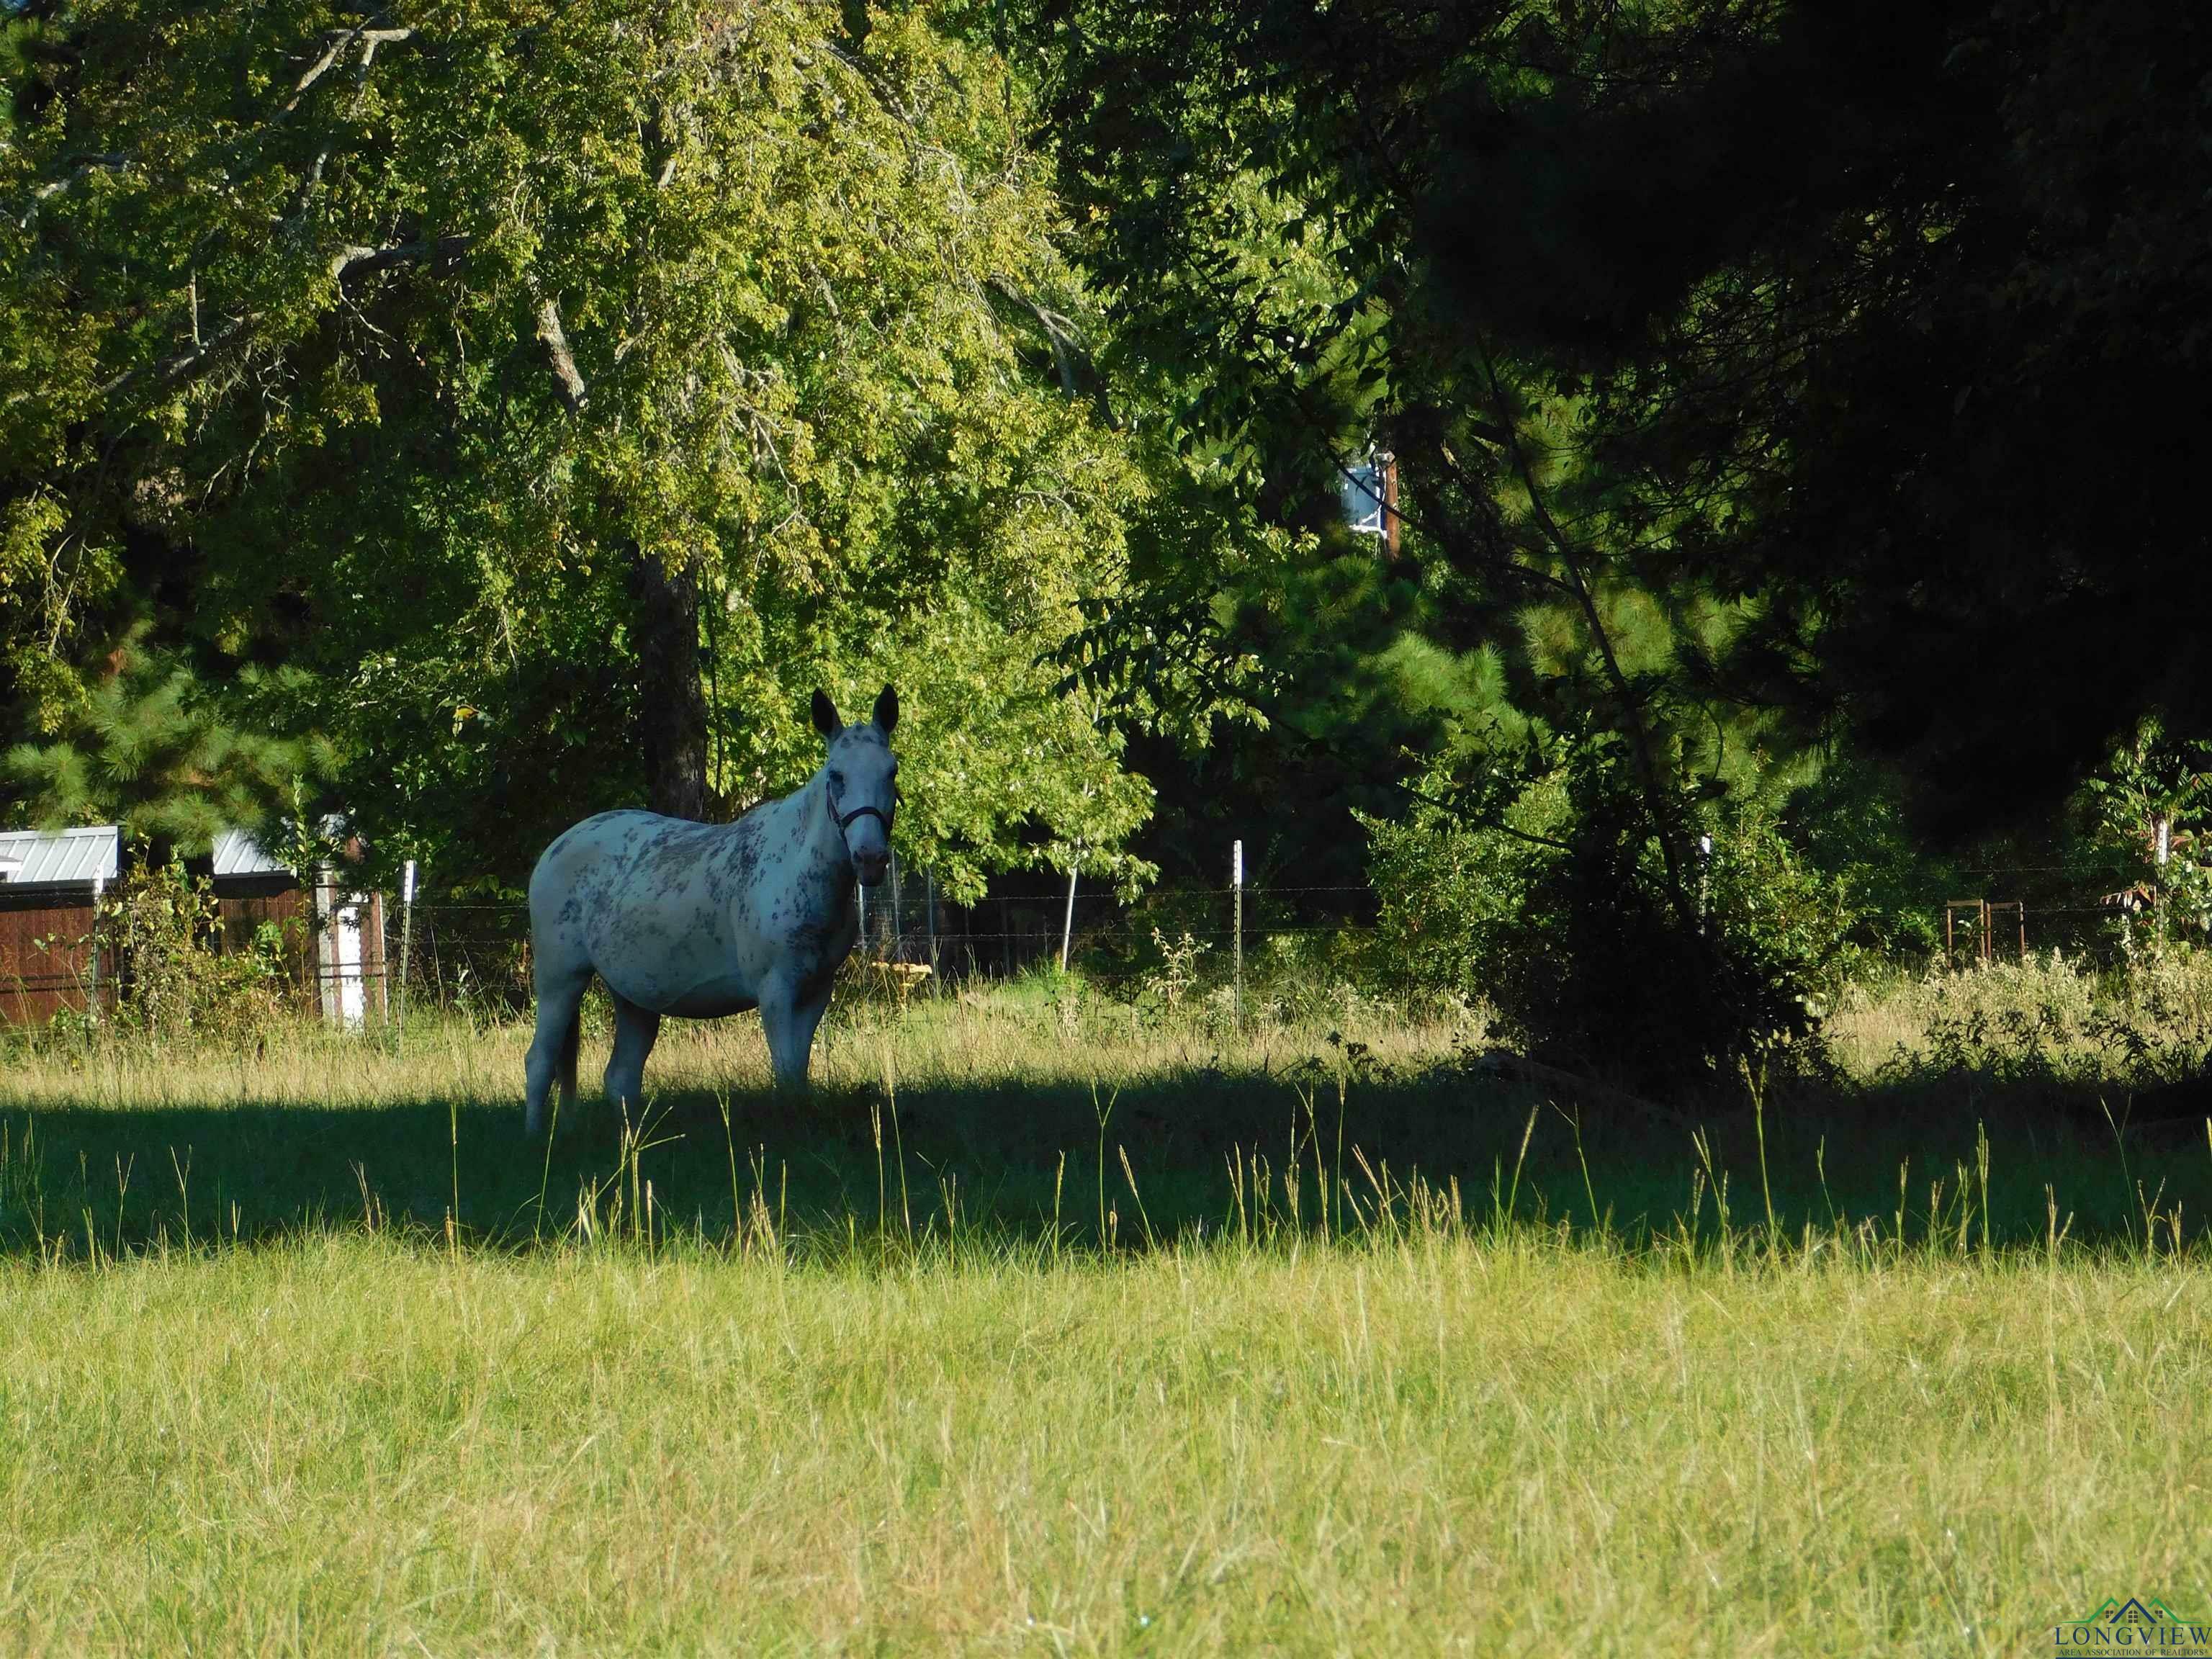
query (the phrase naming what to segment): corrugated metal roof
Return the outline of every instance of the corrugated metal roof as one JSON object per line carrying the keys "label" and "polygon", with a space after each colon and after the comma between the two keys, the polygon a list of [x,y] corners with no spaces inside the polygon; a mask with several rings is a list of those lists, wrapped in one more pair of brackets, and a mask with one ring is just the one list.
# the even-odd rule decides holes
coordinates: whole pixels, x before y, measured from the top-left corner
{"label": "corrugated metal roof", "polygon": [[90,884],[95,877],[112,883],[118,870],[119,830],[114,824],[69,829],[57,833],[36,831],[0,831],[0,881],[9,886]]}
{"label": "corrugated metal roof", "polygon": [[289,873],[287,866],[264,852],[248,833],[227,830],[216,837],[213,848],[213,875],[216,878]]}

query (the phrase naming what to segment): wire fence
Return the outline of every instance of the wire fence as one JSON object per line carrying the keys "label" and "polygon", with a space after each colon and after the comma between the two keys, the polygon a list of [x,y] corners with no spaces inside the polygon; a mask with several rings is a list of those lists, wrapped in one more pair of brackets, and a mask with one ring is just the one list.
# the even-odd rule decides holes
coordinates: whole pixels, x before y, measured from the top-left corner
{"label": "wire fence", "polygon": [[[1154,886],[1132,902],[1103,884],[1048,891],[1043,880],[967,905],[950,902],[930,873],[897,871],[890,882],[856,893],[862,932],[856,956],[866,962],[926,966],[938,981],[1014,977],[1066,957],[1137,971],[1178,953],[1187,964],[1204,954],[1211,975],[1246,957],[1260,967],[1284,949],[1340,939],[1357,948],[1374,941],[1381,898],[1364,884]],[[320,889],[221,897],[216,950],[273,951],[298,1003],[350,1024],[393,1018],[401,1002],[515,1012],[532,1000],[528,908],[521,899],[430,899]],[[131,967],[96,945],[91,894],[0,890],[0,1022],[39,1022],[63,1011],[112,1007]],[[1943,941],[1939,959],[1956,965],[2060,948],[2073,952],[2110,951],[2123,910],[2107,899],[2069,894],[2059,902],[1963,897],[1929,907]]]}
{"label": "wire fence", "polygon": [[[1111,890],[1077,891],[1071,905],[1066,895],[996,895],[971,904],[957,904],[938,895],[933,882],[908,877],[858,895],[861,936],[855,952],[863,961],[924,965],[942,979],[1013,977],[1069,955],[1090,960],[1133,960],[1164,945],[1234,954],[1237,942],[1255,957],[1274,942],[1371,934],[1371,891],[1362,886],[1286,885],[1243,889],[1243,926],[1237,926],[1235,888],[1154,888],[1133,906]],[[404,976],[410,995],[441,1001],[506,1000],[528,997],[528,912],[520,901],[422,902],[414,905],[412,928],[402,969],[402,911],[386,906],[386,949],[395,980]],[[1323,902],[1340,913],[1325,918],[1311,914]]]}

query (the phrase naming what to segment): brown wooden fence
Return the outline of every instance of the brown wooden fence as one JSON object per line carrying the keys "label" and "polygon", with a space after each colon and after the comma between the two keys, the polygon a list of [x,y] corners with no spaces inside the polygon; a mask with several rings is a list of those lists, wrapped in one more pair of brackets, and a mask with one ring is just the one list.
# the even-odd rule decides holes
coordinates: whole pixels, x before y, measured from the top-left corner
{"label": "brown wooden fence", "polygon": [[[83,1012],[92,982],[94,909],[88,893],[81,898],[75,896],[9,895],[0,896],[0,1019],[15,1024],[44,1024],[65,1010]],[[99,992],[103,1006],[113,1006],[112,961],[100,962]]]}
{"label": "brown wooden fence", "polygon": [[[0,1024],[46,1024],[64,1011],[82,1013],[94,984],[101,1007],[112,1011],[121,983],[112,950],[101,951],[96,976],[93,971],[94,911],[88,894],[0,891]],[[343,971],[317,926],[310,890],[267,882],[216,896],[216,948],[227,953],[250,950],[264,925],[274,925],[287,977],[302,1012],[339,1012],[337,988]],[[370,893],[361,900],[359,975],[364,1017],[379,1019],[388,1007],[382,896]]]}

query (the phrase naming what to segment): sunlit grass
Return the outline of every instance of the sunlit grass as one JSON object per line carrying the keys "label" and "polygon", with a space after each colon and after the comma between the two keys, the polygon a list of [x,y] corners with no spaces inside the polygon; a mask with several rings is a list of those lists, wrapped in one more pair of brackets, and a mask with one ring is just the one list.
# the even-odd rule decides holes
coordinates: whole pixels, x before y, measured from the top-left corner
{"label": "sunlit grass", "polygon": [[[1058,994],[1048,979],[1006,989],[892,1000],[847,996],[835,1006],[815,1043],[812,1077],[827,1090],[878,1085],[888,1066],[918,1086],[1119,1081],[1226,1063],[1268,1072],[1352,1042],[1384,1064],[1427,1061],[1480,1036],[1480,1021],[1410,1022],[1391,1006],[1354,1000],[1328,1019],[1236,1025],[1199,1011],[1162,1020],[1086,992],[1073,979]],[[218,1106],[309,1101],[325,1107],[370,1106],[452,1097],[469,1104],[518,1103],[531,1027],[526,1020],[419,1011],[400,1032],[378,1023],[350,1034],[302,1020],[247,1044],[102,1038],[25,1045],[6,1058],[0,1105]],[[742,1016],[721,1021],[667,1021],[647,1068],[647,1086],[660,1093],[766,1089],[771,1075],[758,1020]],[[584,1093],[593,1094],[611,1045],[611,1022],[597,1000],[587,1000],[580,1073]]]}
{"label": "sunlit grass", "polygon": [[71,1270],[1,1267],[0,1644],[11,1651],[717,1652],[2022,1652],[2109,1595],[2154,1590],[2183,1608],[2212,1604],[2202,1515],[2212,1425],[2212,1297],[2199,1266],[2147,1257],[1964,1259],[1841,1250],[1657,1261],[1517,1232],[1418,1223],[1392,1231],[1252,1247],[1231,1237],[1115,1258],[975,1244],[792,1264],[777,1253],[568,1247],[514,1259],[353,1237]]}
{"label": "sunlit grass", "polygon": [[2212,1443],[2212,1304],[2200,1227],[2212,1157],[2202,1125],[2156,1142],[2048,1116],[1899,1123],[1887,1098],[1784,1097],[1685,1130],[1585,1116],[1454,1065],[1460,1028],[1405,1026],[1378,1009],[1243,1036],[1203,1017],[1151,1023],[1033,986],[1018,997],[848,1007],[827,1036],[812,1103],[770,1097],[752,1023],[672,1030],[642,1122],[590,1116],[550,1150],[520,1136],[520,1029],[441,1017],[392,1041],[294,1030],[258,1054],[115,1042],[21,1054],[0,1081],[0,1653],[1253,1652],[2028,1653],[2113,1594],[2212,1609],[2202,1470]]}

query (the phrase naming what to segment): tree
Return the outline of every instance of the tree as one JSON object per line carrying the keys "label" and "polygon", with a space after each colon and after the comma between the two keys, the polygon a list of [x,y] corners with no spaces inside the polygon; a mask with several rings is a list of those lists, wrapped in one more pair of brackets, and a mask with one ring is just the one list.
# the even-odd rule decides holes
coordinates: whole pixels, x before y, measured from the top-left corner
{"label": "tree", "polygon": [[[907,791],[933,809],[902,820],[902,840],[965,893],[989,870],[1080,841],[1109,869],[1146,805],[1109,733],[1074,714],[1033,666],[1122,575],[1122,512],[1144,492],[1124,443],[1060,383],[1041,317],[1080,303],[1055,245],[1058,210],[991,58],[900,13],[849,34],[842,9],[788,0],[755,4],[449,0],[389,14],[292,0],[236,16],[156,0],[99,0],[72,10],[19,100],[20,142],[0,158],[0,197],[24,231],[0,257],[0,365],[30,393],[0,413],[0,500],[20,607],[7,698],[18,731],[36,748],[93,695],[114,641],[139,621],[197,677],[193,698],[282,737],[322,731],[334,761],[324,787],[391,849],[509,884],[555,828],[591,809],[642,799],[677,811],[732,810],[805,775],[805,693],[881,684],[903,663],[995,695],[913,704]],[[92,574],[57,611],[52,574],[73,559]],[[283,680],[241,681],[251,664],[284,666]]]}
{"label": "tree", "polygon": [[2150,944],[2154,950],[2171,945],[2179,927],[2192,927],[2199,938],[2212,929],[2212,862],[2204,858],[2207,799],[2212,798],[2212,740],[2171,738],[2154,719],[2145,720],[2082,789],[2083,804],[2088,808],[2092,843],[2106,862],[2107,875],[2127,884],[2108,898],[2118,905],[2124,944],[2133,948],[2132,914],[2139,906],[2151,909]]}
{"label": "tree", "polygon": [[1399,613],[1433,652],[1486,658],[1501,702],[1463,703],[1503,734],[1462,738],[1479,771],[1530,730],[1613,732],[1638,814],[1590,797],[1608,829],[1648,838],[1619,861],[1624,912],[1656,894],[1679,932],[1690,920],[1689,846],[1715,800],[1802,782],[1838,743],[1911,777],[1924,825],[1975,829],[2027,800],[2057,803],[2135,715],[2158,706],[2193,731],[2212,716],[2193,629],[2208,566],[2190,502],[2204,423],[2151,420],[2148,410],[2193,405],[2203,339],[2192,309],[2208,245],[2197,168],[2208,29],[2164,8],[1972,0],[1917,6],[1692,0],[1662,5],[1161,5],[1042,0],[1027,14],[1092,276],[1123,349],[1206,367],[1180,427],[1232,445],[1260,433],[1271,469],[1310,495],[1369,434],[1395,449],[1405,483],[1407,550],[1422,600]]}
{"label": "tree", "polygon": [[[1579,895],[1583,913],[1646,915],[1702,1007],[1694,1030],[1732,1033],[1706,1060],[1721,1065],[1765,1029],[1762,1008],[1736,997],[1724,952],[1698,928],[1693,847],[1709,800],[1732,791],[1775,787],[1773,713],[1733,696],[1712,667],[1763,619],[1758,597],[1725,589],[1675,556],[1672,523],[1640,523],[1600,451],[1602,384],[1572,341],[1521,326],[1514,312],[1466,303],[1450,242],[1481,227],[1480,211],[1449,199],[1470,105],[1528,100],[1558,81],[1626,84],[1679,47],[1611,8],[1407,7],[1385,0],[1334,5],[1113,5],[1055,0],[1032,11],[1067,194],[1086,233],[1079,251],[1106,305],[1115,352],[1146,356],[1192,468],[1244,476],[1254,516],[1310,540],[1320,560],[1261,562],[1218,634],[1224,656],[1249,651],[1294,687],[1291,698],[1260,699],[1279,726],[1295,719],[1314,750],[1346,750],[1367,787],[1447,777],[1452,811],[1497,820],[1496,778],[1533,775],[1516,758],[1530,743],[1572,745],[1594,756],[1575,794],[1620,890]],[[1301,602],[1316,592],[1362,588],[1328,566],[1346,539],[1327,529],[1346,463],[1372,441],[1395,451],[1404,483],[1401,560],[1363,585],[1377,599],[1355,611]],[[1162,633],[1141,587],[1120,647]]]}
{"label": "tree", "polygon": [[1796,0],[1768,9],[1709,3],[1661,13],[1633,76],[1543,76],[1517,92],[1488,87],[1462,101],[1427,245],[1452,301],[1580,372],[1620,523],[1729,596],[1756,596],[1759,618],[1717,665],[1737,694],[1790,711],[1802,731],[1839,734],[1908,769],[1927,825],[1957,833],[2059,800],[2148,711],[2194,732],[2212,722],[2212,684],[2193,637],[2209,568],[2195,483],[2208,458],[2200,407],[2206,345],[2197,301],[2212,243],[2199,166],[2212,27],[2188,9],[2133,3],[2084,9],[2040,0],[1880,5]]}

